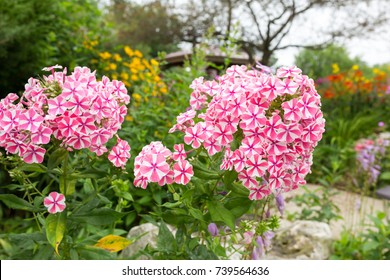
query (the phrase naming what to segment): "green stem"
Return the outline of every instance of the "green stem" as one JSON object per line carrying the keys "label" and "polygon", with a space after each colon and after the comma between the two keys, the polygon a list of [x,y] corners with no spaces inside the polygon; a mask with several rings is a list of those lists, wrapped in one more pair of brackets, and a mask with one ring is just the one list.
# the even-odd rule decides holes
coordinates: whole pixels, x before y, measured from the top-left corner
{"label": "green stem", "polygon": [[64,195],[66,198],[67,190],[67,182],[68,170],[68,166],[69,152],[67,151],[65,155],[64,163],[63,168],[63,173],[64,189]]}

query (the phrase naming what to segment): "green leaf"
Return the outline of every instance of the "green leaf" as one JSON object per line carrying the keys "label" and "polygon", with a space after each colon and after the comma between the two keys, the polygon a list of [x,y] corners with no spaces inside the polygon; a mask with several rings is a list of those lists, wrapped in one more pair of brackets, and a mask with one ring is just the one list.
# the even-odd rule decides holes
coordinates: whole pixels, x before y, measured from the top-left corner
{"label": "green leaf", "polygon": [[18,170],[23,171],[34,172],[41,173],[45,173],[47,172],[47,168],[44,165],[36,163],[32,163],[34,164],[24,164],[18,168]]}
{"label": "green leaf", "polygon": [[64,236],[64,235],[66,228],[66,219],[67,215],[65,210],[63,212],[55,214],[49,214],[47,218],[45,223],[46,229],[46,233],[47,239],[52,246],[55,250],[55,251],[59,256],[58,248]]}
{"label": "green leaf", "polygon": [[101,225],[108,225],[113,223],[122,217],[125,213],[120,213],[109,208],[99,208],[101,209],[96,209],[89,211],[91,212],[83,213],[76,213],[70,216],[71,219],[79,222],[86,223],[98,226]]}
{"label": "green leaf", "polygon": [[227,185],[228,190],[229,190],[238,195],[246,198],[246,200],[249,195],[249,190],[241,184],[236,182],[232,182],[234,183]]}
{"label": "green leaf", "polygon": [[235,217],[236,218],[238,218],[247,213],[253,203],[253,201],[248,199],[247,197],[235,197],[233,198],[228,200],[225,204],[225,208],[229,209],[231,212]]}
{"label": "green leaf", "polygon": [[226,186],[229,187],[230,187],[237,178],[238,177],[238,173],[236,171],[232,170],[230,171],[226,171],[223,176],[223,180]]}
{"label": "green leaf", "polygon": [[211,200],[213,201],[207,201],[207,206],[209,210],[211,216],[211,220],[214,222],[223,222],[233,230],[235,229],[235,218],[233,214],[227,209],[224,206],[221,202],[216,200]]}
{"label": "green leaf", "polygon": [[23,199],[20,198],[15,195],[11,194],[1,194],[0,196],[0,200],[3,201],[4,204],[10,208],[15,209],[28,211],[37,212],[41,210],[38,207],[34,206]]}
{"label": "green leaf", "polygon": [[390,172],[386,171],[388,172],[384,172],[380,175],[380,179],[385,180],[390,180]]}
{"label": "green leaf", "polygon": [[167,202],[162,205],[163,207],[170,208],[174,208],[181,205],[183,203],[180,201],[178,201],[173,203],[171,202]]}
{"label": "green leaf", "polygon": [[157,242],[157,249],[162,252],[175,252],[176,250],[176,241],[172,233],[168,228],[166,224],[162,221],[161,221],[159,229],[159,232]]}
{"label": "green leaf", "polygon": [[70,180],[69,177],[61,176],[60,177],[60,192],[64,194],[65,195],[71,195],[73,194],[75,190],[76,180]]}
{"label": "green leaf", "polygon": [[65,158],[68,151],[62,148],[60,148],[56,150],[49,156],[48,163],[47,165],[49,170],[51,170],[56,167],[61,163],[63,162]]}
{"label": "green leaf", "polygon": [[190,206],[189,211],[190,215],[196,219],[202,221],[204,221],[204,217],[201,211],[198,209],[191,207]]}
{"label": "green leaf", "polygon": [[80,256],[82,259],[91,260],[108,260],[113,259],[116,255],[108,251],[97,247],[91,246],[85,246],[83,247],[77,249],[77,250],[80,255]]}

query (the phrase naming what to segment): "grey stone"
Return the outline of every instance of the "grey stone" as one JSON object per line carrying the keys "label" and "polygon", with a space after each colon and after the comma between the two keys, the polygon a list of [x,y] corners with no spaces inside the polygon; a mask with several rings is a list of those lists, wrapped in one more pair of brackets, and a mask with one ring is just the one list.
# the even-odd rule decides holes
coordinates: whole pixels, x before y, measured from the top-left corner
{"label": "grey stone", "polygon": [[[122,257],[127,258],[131,257],[137,254],[142,250],[148,245],[152,247],[157,247],[157,238],[159,231],[159,227],[150,223],[146,223],[132,228],[128,233],[127,238],[135,238],[141,236],[139,239],[130,245],[122,251]],[[143,260],[148,259],[146,256],[139,256],[137,259]]]}
{"label": "grey stone", "polygon": [[328,224],[322,222],[310,221],[296,221],[291,224],[283,228],[280,228],[276,233],[272,241],[272,248],[265,257],[267,259],[278,259],[321,260],[328,259],[330,255],[330,245],[332,241],[332,233]]}

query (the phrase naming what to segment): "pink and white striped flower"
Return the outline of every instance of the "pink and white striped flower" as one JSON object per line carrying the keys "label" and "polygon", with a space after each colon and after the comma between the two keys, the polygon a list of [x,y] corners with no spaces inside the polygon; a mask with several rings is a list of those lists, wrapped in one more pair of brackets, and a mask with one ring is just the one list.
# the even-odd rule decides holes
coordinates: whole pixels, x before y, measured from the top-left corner
{"label": "pink and white striped flower", "polygon": [[140,171],[142,175],[152,182],[156,182],[160,181],[163,177],[167,175],[169,171],[169,166],[164,156],[160,154],[147,154],[143,159],[143,160],[140,167]]}
{"label": "pink and white striped flower", "polygon": [[66,207],[65,200],[65,196],[62,194],[55,192],[51,192],[48,196],[44,198],[44,206],[49,210],[47,211],[51,214],[59,213],[63,211]]}
{"label": "pink and white striped flower", "polygon": [[174,176],[174,181],[178,184],[187,185],[194,174],[192,165],[186,160],[181,160],[177,162],[174,165],[173,170],[174,168],[174,173],[173,178]]}

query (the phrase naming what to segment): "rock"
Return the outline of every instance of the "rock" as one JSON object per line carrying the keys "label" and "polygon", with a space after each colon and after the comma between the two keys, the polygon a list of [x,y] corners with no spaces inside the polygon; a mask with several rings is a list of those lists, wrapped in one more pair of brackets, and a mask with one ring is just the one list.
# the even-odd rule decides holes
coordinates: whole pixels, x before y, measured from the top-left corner
{"label": "rock", "polygon": [[[134,256],[142,250],[148,245],[152,247],[156,247],[157,243],[157,238],[159,231],[159,227],[151,223],[146,223],[132,228],[128,233],[127,238],[135,238],[141,235],[144,235],[122,251],[122,258],[128,258]],[[142,255],[136,258],[142,260],[148,259],[147,257]]]}
{"label": "rock", "polygon": [[330,255],[330,245],[332,241],[332,233],[328,224],[322,222],[310,221],[296,221],[289,225],[289,226],[279,229],[276,233],[272,241],[272,248],[265,257],[267,259],[295,259],[306,260],[310,259],[315,260],[321,260],[328,259]]}

